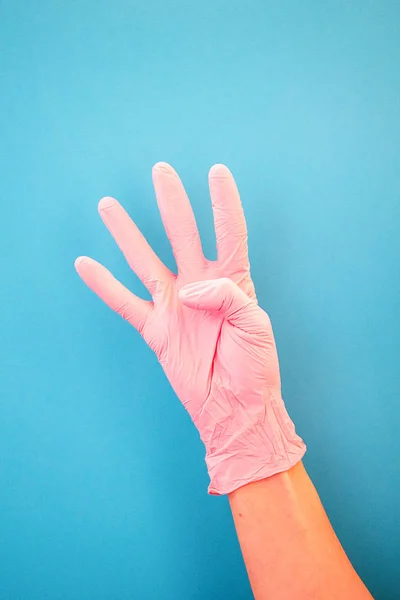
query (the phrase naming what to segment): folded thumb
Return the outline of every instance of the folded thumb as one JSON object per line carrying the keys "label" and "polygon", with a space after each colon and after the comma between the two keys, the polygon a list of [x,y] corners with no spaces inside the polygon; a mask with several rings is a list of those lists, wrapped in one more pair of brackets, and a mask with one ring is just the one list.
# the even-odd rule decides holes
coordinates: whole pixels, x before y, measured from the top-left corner
{"label": "folded thumb", "polygon": [[183,304],[194,309],[215,311],[223,316],[233,324],[239,326],[247,307],[255,303],[229,278],[220,278],[218,279],[201,281],[189,284],[181,288],[179,292],[179,298]]}

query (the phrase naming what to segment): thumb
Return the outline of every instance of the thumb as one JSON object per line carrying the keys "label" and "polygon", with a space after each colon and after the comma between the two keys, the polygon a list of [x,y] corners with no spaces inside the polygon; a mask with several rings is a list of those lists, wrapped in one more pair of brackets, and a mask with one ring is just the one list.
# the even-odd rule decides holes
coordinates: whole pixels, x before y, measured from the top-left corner
{"label": "thumb", "polygon": [[254,307],[259,308],[256,303],[245,294],[231,279],[225,277],[217,279],[201,281],[189,284],[182,287],[179,292],[179,298],[183,304],[194,309],[201,310],[210,310],[218,313],[228,320],[231,324],[242,328],[245,323],[254,313],[249,307]]}

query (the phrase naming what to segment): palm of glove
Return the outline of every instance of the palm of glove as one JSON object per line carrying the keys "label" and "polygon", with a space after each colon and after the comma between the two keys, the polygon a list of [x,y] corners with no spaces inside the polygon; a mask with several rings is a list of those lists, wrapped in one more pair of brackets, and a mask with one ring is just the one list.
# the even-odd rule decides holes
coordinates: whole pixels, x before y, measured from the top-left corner
{"label": "palm of glove", "polygon": [[[208,450],[212,452],[217,443],[222,445],[225,437],[230,439],[234,431],[238,429],[238,422],[243,423],[243,412],[249,413],[249,408],[255,410],[254,419],[264,416],[262,394],[266,386],[280,388],[278,360],[272,330],[268,316],[257,304],[255,300],[249,298],[230,280],[218,277],[217,273],[211,279],[184,287],[184,291],[192,290],[191,295],[180,294],[178,281],[171,285],[168,302],[154,312],[143,332],[144,337],[155,351],[173,388],[195,423]],[[210,305],[218,309],[225,301],[227,305],[225,310],[211,310]],[[232,305],[238,305],[233,314]]]}

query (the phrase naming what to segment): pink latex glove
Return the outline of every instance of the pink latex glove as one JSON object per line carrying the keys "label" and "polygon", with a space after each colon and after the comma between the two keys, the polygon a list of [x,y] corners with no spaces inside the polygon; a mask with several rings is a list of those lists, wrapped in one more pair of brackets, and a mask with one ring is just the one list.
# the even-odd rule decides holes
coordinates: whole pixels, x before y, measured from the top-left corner
{"label": "pink latex glove", "polygon": [[86,284],[112,308],[136,328],[156,354],[173,388],[195,424],[205,445],[210,484],[208,491],[214,494],[226,494],[246,484],[289,469],[303,457],[306,449],[286,411],[282,398],[278,359],[269,316],[258,306],[250,273],[247,245],[247,229],[238,191],[230,171],[223,165],[216,165],[210,170],[209,179],[217,242],[217,261],[209,261],[204,256],[194,214],[180,179],[172,167],[165,163],[157,163],[153,169],[153,179],[160,212],[177,264],[178,274],[171,273],[155,254],[137,227],[119,203],[113,198],[103,198],[99,204],[100,215],[132,268],[152,294],[153,302],[144,301],[133,294],[104,267],[87,256],[76,259],[76,269]]}

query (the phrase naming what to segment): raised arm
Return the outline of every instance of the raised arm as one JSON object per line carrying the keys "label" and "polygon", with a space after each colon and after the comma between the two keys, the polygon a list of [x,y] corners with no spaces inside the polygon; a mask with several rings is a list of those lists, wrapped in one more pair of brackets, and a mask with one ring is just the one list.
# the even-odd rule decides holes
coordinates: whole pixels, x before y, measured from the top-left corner
{"label": "raised arm", "polygon": [[156,354],[174,390],[191,417],[205,446],[205,457],[210,477],[209,493],[228,494],[243,553],[256,599],[291,600],[319,599],[362,600],[370,596],[347,560],[331,528],[313,487],[300,463],[306,446],[297,433],[282,401],[278,359],[269,316],[258,304],[251,276],[247,248],[247,229],[238,191],[230,171],[223,165],[216,165],[210,170],[209,180],[217,242],[217,261],[209,261],[204,256],[194,214],[179,177],[171,166],[161,162],[153,168],[153,179],[160,212],[177,264],[177,274],[171,272],[156,255],[134,223],[114,198],[104,198],[99,205],[100,215],[132,268],[153,295],[151,303],[140,299],[118,282],[107,269],[92,259],[80,256],[75,263],[78,273],[91,289],[135,327]]}

